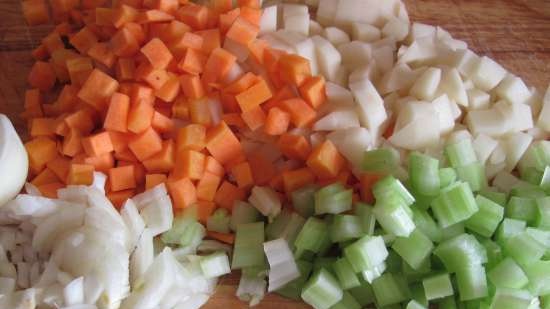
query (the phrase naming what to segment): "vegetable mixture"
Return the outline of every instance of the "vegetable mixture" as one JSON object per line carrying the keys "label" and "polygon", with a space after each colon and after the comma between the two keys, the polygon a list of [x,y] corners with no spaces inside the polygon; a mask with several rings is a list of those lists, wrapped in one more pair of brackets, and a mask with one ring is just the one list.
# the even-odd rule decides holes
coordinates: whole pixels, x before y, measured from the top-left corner
{"label": "vegetable mixture", "polygon": [[[477,55],[440,27],[410,22],[404,4],[397,0],[307,0],[303,3],[249,0],[211,0],[194,3],[183,0],[55,1],[23,0],[22,12],[30,26],[52,22],[55,26],[32,53],[36,60],[29,74],[22,117],[28,121],[29,139],[23,147],[6,117],[0,118],[0,167],[10,168],[16,177],[0,185],[0,249],[0,308],[133,309],[200,308],[214,292],[217,278],[238,269],[241,277],[236,296],[254,306],[269,292],[308,303],[316,309],[358,309],[363,307],[421,309],[437,304],[438,308],[519,309],[550,308],[550,107],[550,88],[544,96],[488,57]],[[15,196],[27,178],[25,193]]]}

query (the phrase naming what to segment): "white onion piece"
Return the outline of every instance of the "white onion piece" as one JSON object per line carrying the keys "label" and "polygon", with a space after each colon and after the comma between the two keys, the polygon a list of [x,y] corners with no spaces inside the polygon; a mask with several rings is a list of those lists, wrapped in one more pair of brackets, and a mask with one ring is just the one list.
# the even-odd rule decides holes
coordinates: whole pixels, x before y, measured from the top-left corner
{"label": "white onion piece", "polygon": [[63,291],[64,297],[64,302],[66,306],[70,306],[84,303],[84,277],[78,277],[65,286]]}
{"label": "white onion piece", "polygon": [[4,114],[0,114],[0,169],[5,177],[0,177],[0,207],[8,201],[15,197],[19,192],[25,183],[27,177],[28,167],[28,157],[25,149],[18,135],[9,119]]}
{"label": "white onion piece", "polygon": [[149,267],[153,262],[154,258],[154,254],[153,235],[149,229],[145,229],[141,235],[136,248],[131,257],[130,264],[130,281],[134,286],[139,278],[144,275]]}
{"label": "white onion piece", "polygon": [[170,197],[166,195],[151,201],[141,209],[140,213],[146,225],[150,230],[153,236],[156,236],[164,232],[169,230],[172,225],[173,217],[172,203]]}

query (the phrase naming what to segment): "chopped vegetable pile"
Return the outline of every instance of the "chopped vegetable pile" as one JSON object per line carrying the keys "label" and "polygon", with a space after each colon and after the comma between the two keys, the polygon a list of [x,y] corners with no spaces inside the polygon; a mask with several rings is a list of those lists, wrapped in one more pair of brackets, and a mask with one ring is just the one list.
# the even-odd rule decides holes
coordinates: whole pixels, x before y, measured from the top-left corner
{"label": "chopped vegetable pile", "polygon": [[[197,308],[206,302],[214,287],[215,278],[237,269],[242,273],[236,296],[254,306],[269,292],[306,302],[316,309],[353,309],[365,307],[421,309],[436,303],[440,308],[513,309],[550,308],[550,90],[544,96],[487,56],[479,56],[440,27],[410,22],[404,3],[397,0],[307,0],[301,3],[249,0],[212,0],[193,3],[185,0],[53,1],[50,8],[44,0],[23,0],[23,13],[30,26],[54,21],[55,27],[32,53],[36,61],[29,74],[23,116],[28,122],[29,140],[25,144],[29,165],[27,191],[3,207],[8,234],[0,238],[1,259],[0,287],[15,298],[0,298],[0,306],[33,299],[50,306],[72,308],[84,303],[94,308]],[[99,258],[86,260],[82,251]]]}

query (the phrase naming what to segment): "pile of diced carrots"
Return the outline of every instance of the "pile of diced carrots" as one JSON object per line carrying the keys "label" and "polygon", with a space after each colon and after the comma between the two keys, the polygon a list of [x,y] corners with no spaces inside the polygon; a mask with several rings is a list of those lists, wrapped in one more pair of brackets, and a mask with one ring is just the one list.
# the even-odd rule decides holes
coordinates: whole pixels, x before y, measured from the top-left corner
{"label": "pile of diced carrots", "polygon": [[[106,187],[107,197],[118,207],[129,197],[161,183],[166,183],[176,211],[197,203],[202,222],[218,207],[232,209],[234,201],[247,199],[250,189],[256,185],[273,187],[285,200],[285,194],[310,183],[326,184],[337,180],[352,186],[368,188],[377,176],[367,175],[360,181],[353,176],[345,159],[329,140],[311,143],[309,136],[302,134],[319,116],[319,108],[326,101],[324,78],[311,75],[308,59],[270,48],[266,42],[258,38],[261,11],[258,0],[238,0],[238,7],[233,7],[233,0],[210,0],[206,6],[179,0],[115,0],[109,7],[106,0],[51,0],[51,11],[44,0],[23,0],[22,11],[30,26],[54,20],[56,27],[32,53],[36,61],[28,76],[29,89],[25,95],[25,109],[22,115],[28,122],[30,138],[26,145],[30,161],[30,181],[46,196],[55,198],[57,189],[69,185],[90,185],[95,171],[108,175]],[[219,239],[231,242],[231,235],[217,235]],[[367,199],[368,190],[363,190]]]}

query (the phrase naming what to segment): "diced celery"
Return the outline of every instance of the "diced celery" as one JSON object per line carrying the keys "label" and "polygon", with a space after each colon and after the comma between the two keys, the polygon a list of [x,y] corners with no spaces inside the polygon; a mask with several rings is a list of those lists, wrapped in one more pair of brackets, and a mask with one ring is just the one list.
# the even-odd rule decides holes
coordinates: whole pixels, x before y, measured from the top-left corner
{"label": "diced celery", "polygon": [[373,235],[376,222],[375,216],[373,212],[373,207],[364,203],[359,202],[355,204],[354,209],[355,214],[359,217],[360,222],[363,234]]}
{"label": "diced celery", "polygon": [[358,240],[344,249],[344,254],[352,266],[356,273],[362,271],[371,269],[384,262],[388,255],[388,252],[381,236],[371,236],[367,235]]}
{"label": "diced celery", "polygon": [[374,150],[366,151],[362,163],[362,168],[364,171],[387,172],[393,172],[395,168],[399,163],[399,154],[394,149],[386,148],[379,148]]}
{"label": "diced celery", "polygon": [[[521,179],[531,184],[536,185],[541,185],[543,178],[544,175],[542,171],[540,171],[533,167],[528,167],[528,168],[524,170],[521,174]],[[543,189],[545,189],[542,185]]]}
{"label": "diced celery", "polygon": [[540,171],[544,171],[545,167],[550,164],[550,142],[542,140],[541,141],[537,141],[531,144],[521,159],[518,163],[518,167],[521,173],[523,174],[527,168],[532,167]]}
{"label": "diced celery", "polygon": [[533,296],[529,292],[524,290],[506,289],[497,289],[491,304],[490,309],[529,309],[533,301]]}
{"label": "diced celery", "polygon": [[496,240],[502,245],[506,242],[507,239],[511,237],[521,233],[525,230],[526,226],[526,222],[524,221],[506,218],[505,217],[497,230],[496,236]]}
{"label": "diced celery", "polygon": [[301,294],[302,299],[316,309],[328,309],[340,301],[343,297],[343,292],[336,278],[325,269],[321,269],[313,274],[311,278],[307,282],[304,287]]}
{"label": "diced celery", "polygon": [[485,297],[488,295],[488,290],[485,269],[482,265],[471,265],[456,270],[456,281],[458,289],[460,300],[464,301],[477,299]]}
{"label": "diced celery", "polygon": [[268,273],[269,269],[269,267],[266,262],[264,264],[257,266],[251,266],[242,268],[241,271],[242,275],[245,276],[252,278],[253,277],[266,277]]}
{"label": "diced celery", "polygon": [[447,168],[443,168],[439,169],[440,187],[440,188],[444,188],[452,184],[456,181],[457,177],[456,171],[453,168],[449,167],[445,167]]}
{"label": "diced celery", "polygon": [[445,228],[441,228],[440,230],[441,238],[440,242],[442,242],[448,240],[465,233],[465,230],[464,223],[462,222],[450,226]]}
{"label": "diced celery", "polygon": [[359,218],[359,217],[351,215],[335,215],[329,227],[329,232],[332,242],[341,242],[359,238],[363,233]]}
{"label": "diced celery", "polygon": [[351,265],[347,259],[343,257],[339,259],[334,263],[333,267],[335,274],[339,281],[340,285],[342,289],[347,290],[359,286],[360,282],[353,269]]}
{"label": "diced celery", "polygon": [[264,297],[266,288],[266,282],[265,277],[252,277],[248,276],[244,273],[242,273],[238,288],[237,287],[236,295],[240,300],[248,302],[250,307],[257,305]]}
{"label": "diced celery", "polygon": [[400,303],[408,299],[410,293],[404,283],[399,281],[402,280],[397,276],[390,273],[386,273],[373,281],[372,286],[376,301],[379,306],[386,306]]}
{"label": "diced celery", "polygon": [[222,233],[229,233],[230,229],[230,224],[231,218],[227,209],[223,208],[218,208],[207,220],[207,230],[210,231]]}
{"label": "diced celery", "polygon": [[393,196],[391,197],[387,197],[383,199],[377,200],[376,204],[373,210],[377,221],[385,231],[396,236],[400,236],[407,237],[416,228],[413,221],[407,210],[407,206],[399,196]]}
{"label": "diced celery", "polygon": [[527,276],[529,282],[527,288],[534,296],[540,296],[550,294],[550,261],[537,261],[525,266],[524,269]]}
{"label": "diced celery", "polygon": [[503,260],[497,265],[489,271],[487,275],[491,283],[498,288],[506,288],[519,289],[523,287],[528,283],[528,279],[526,275],[522,269],[513,259],[508,257]]}
{"label": "diced celery", "polygon": [[429,156],[416,152],[409,154],[409,176],[411,185],[414,191],[424,195],[433,196],[438,194],[440,189],[439,169],[439,161]]}
{"label": "diced celery", "polygon": [[166,232],[162,234],[161,239],[164,244],[173,244],[181,246],[183,248],[187,248],[190,252],[195,250],[195,248],[199,245],[206,234],[206,231],[203,225],[198,222],[190,216],[183,216],[174,220],[173,224],[171,229]]}
{"label": "diced celery", "polygon": [[317,271],[321,269],[324,269],[330,272],[331,272],[331,274],[335,275],[335,273],[333,267],[338,258],[335,257],[316,257],[313,263],[313,272]]}
{"label": "diced celery", "polygon": [[305,218],[307,218],[313,215],[315,210],[315,204],[314,195],[318,188],[317,186],[313,185],[308,185],[303,187],[292,192],[291,195],[292,204],[294,208],[299,214]]}
{"label": "diced celery", "polygon": [[541,309],[550,309],[550,294],[548,294],[540,297],[541,307]]}
{"label": "diced celery", "polygon": [[543,173],[542,174],[539,185],[544,191],[548,192],[550,189],[550,166],[546,166]]}
{"label": "diced celery", "polygon": [[441,239],[441,230],[433,219],[431,215],[426,211],[412,207],[413,215],[413,221],[417,229],[421,231],[433,242],[439,242]]}
{"label": "diced celery", "polygon": [[331,309],[361,309],[361,305],[359,303],[351,294],[346,291],[344,291],[342,299],[337,303],[330,308]]}
{"label": "diced celery", "polygon": [[276,293],[288,298],[296,300],[300,300],[301,292],[312,270],[313,265],[306,261],[301,260],[297,260],[296,264],[300,273],[300,277],[288,283],[284,286],[277,290]]}
{"label": "diced celery", "polygon": [[388,256],[385,261],[386,265],[386,271],[391,272],[396,274],[400,274],[402,273],[402,269],[403,259],[393,250],[389,249],[388,252]]}
{"label": "diced celery", "polygon": [[328,238],[328,227],[326,223],[322,220],[314,217],[310,217],[306,222],[297,237],[294,244],[296,248],[295,256],[299,259],[304,250],[306,250],[315,253],[319,252],[322,248],[323,243],[327,240],[324,239]]}
{"label": "diced celery", "polygon": [[483,241],[482,240],[482,244],[485,248],[487,253],[487,267],[490,269],[500,262],[503,258],[503,253],[502,249],[498,244],[491,240],[487,239]]}
{"label": "diced celery", "polygon": [[514,196],[512,196],[508,202],[505,213],[507,218],[525,221],[529,224],[534,222],[536,218],[537,205],[534,199]]}
{"label": "diced celery", "polygon": [[353,288],[347,291],[358,301],[358,303],[363,307],[364,307],[370,304],[374,303],[375,300],[374,293],[370,284],[362,279],[360,279],[360,286]]}
{"label": "diced celery", "polygon": [[264,251],[270,267],[269,272],[269,279],[268,292],[276,290],[282,287],[286,284],[299,277],[300,273],[296,264],[294,258],[287,242],[283,237],[263,243]]}
{"label": "diced celery", "polygon": [[429,306],[429,302],[424,291],[424,286],[420,283],[417,283],[410,285],[409,290],[410,288],[412,300],[425,307]]}
{"label": "diced celery", "polygon": [[290,248],[294,248],[294,243],[298,234],[304,225],[305,221],[303,218],[296,213],[289,211],[291,210],[284,209],[272,222],[267,225],[266,230],[266,237],[270,240],[280,238],[284,238],[289,244]]}
{"label": "diced celery", "polygon": [[227,254],[224,252],[218,252],[207,256],[201,257],[200,261],[200,265],[202,272],[206,278],[214,278],[231,272],[231,269],[229,265],[229,260]]}
{"label": "diced celery", "polygon": [[518,263],[526,265],[530,263],[534,262],[538,260],[544,255],[545,251],[545,247],[537,241],[526,232],[521,233],[507,239],[504,248],[506,253],[517,261]]}
{"label": "diced celery", "polygon": [[487,237],[491,237],[498,227],[503,218],[504,212],[504,208],[496,203],[480,195],[476,196],[476,202],[480,210],[465,221],[465,227],[470,230],[475,232],[482,236]]}
{"label": "diced celery", "polygon": [[431,263],[431,258],[426,258],[416,270],[411,268],[410,265],[403,260],[402,265],[402,271],[403,273],[406,277],[408,282],[414,282],[419,281],[432,272]]}
{"label": "diced celery", "polygon": [[431,196],[422,195],[412,190],[411,192],[415,198],[415,202],[411,207],[411,208],[415,208],[423,210],[428,210],[431,206],[432,201],[437,197],[437,195]]}
{"label": "diced celery", "polygon": [[527,183],[524,184],[526,185],[521,185],[511,189],[510,191],[510,195],[513,196],[531,198],[535,199],[538,198],[542,198],[546,196],[546,192],[541,188],[539,186],[535,186]]}
{"label": "diced celery", "polygon": [[536,210],[534,224],[537,227],[546,230],[550,230],[550,196],[548,197],[547,197],[536,199]]}
{"label": "diced celery", "polygon": [[371,283],[376,279],[380,277],[387,269],[387,262],[383,262],[378,265],[370,269],[365,270],[360,273],[362,277],[366,282]]}
{"label": "diced celery", "polygon": [[251,193],[249,197],[249,202],[263,215],[269,218],[270,220],[277,216],[281,210],[281,202],[279,197],[276,191],[269,187],[264,187],[256,186],[252,188]]}
{"label": "diced celery", "polygon": [[315,206],[315,215],[328,214],[336,214],[344,212],[350,210],[352,205],[352,197],[353,191],[350,189],[346,190],[342,184],[338,183],[335,183],[324,187],[320,189],[314,194]]}
{"label": "diced celery", "polygon": [[454,293],[449,274],[445,273],[443,274],[435,275],[425,279],[422,282],[424,289],[425,294],[427,299],[430,300],[438,299],[453,295]]}
{"label": "diced celery", "polygon": [[231,230],[235,231],[238,224],[251,223],[256,222],[261,220],[261,214],[253,206],[248,203],[240,201],[236,201],[234,205],[231,216],[230,222],[230,226]]}
{"label": "diced celery", "polygon": [[496,191],[496,189],[492,188],[488,188],[480,191],[479,194],[487,198],[500,205],[506,205],[507,203],[507,194],[505,193]]}
{"label": "diced celery", "polygon": [[408,206],[412,205],[415,201],[415,199],[412,195],[401,182],[392,176],[386,176],[386,177],[377,182],[373,187],[373,194],[377,201],[395,197],[400,197],[405,205]]}
{"label": "diced celery", "polygon": [[463,139],[456,143],[446,146],[445,151],[446,156],[451,166],[455,168],[467,165],[478,161],[474,148],[470,139]]}
{"label": "diced celery", "polygon": [[260,266],[265,265],[266,262],[263,250],[264,234],[264,222],[258,222],[256,223],[250,223],[238,225],[236,232],[232,263],[232,269],[240,269],[246,267]]}
{"label": "diced celery", "polygon": [[437,304],[439,309],[456,309],[458,308],[456,302],[455,297],[452,296],[441,299],[439,302],[438,300]]}
{"label": "diced celery", "polygon": [[432,203],[432,209],[437,220],[440,226],[444,228],[463,221],[467,219],[479,210],[472,192],[467,182],[457,182],[457,183],[442,191],[440,195]]}
{"label": "diced celery", "polygon": [[471,266],[480,265],[487,262],[487,254],[485,249],[478,241],[475,237],[469,234],[463,234],[439,244],[434,250],[434,254],[442,261],[448,271],[452,273],[457,271],[462,268],[466,268]]}
{"label": "diced celery", "polygon": [[392,249],[403,258],[403,260],[409,264],[413,269],[418,269],[421,265],[423,261],[429,257],[433,248],[433,244],[431,240],[426,236],[418,229],[416,229],[407,237],[397,237],[392,246]]}
{"label": "diced celery", "polygon": [[475,162],[467,165],[461,166],[455,168],[458,176],[459,180],[467,182],[471,186],[472,191],[476,192],[483,189],[487,187],[487,178],[485,174],[485,166],[479,162]]}
{"label": "diced celery", "polygon": [[405,308],[406,309],[426,309],[426,306],[424,306],[416,301],[414,300],[412,300],[408,302]]}
{"label": "diced celery", "polygon": [[525,229],[525,232],[531,236],[534,239],[546,248],[545,256],[550,256],[550,231],[548,230],[543,230],[529,227]]}

